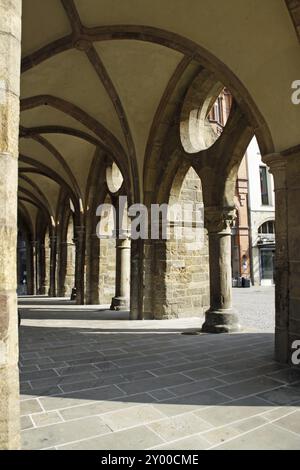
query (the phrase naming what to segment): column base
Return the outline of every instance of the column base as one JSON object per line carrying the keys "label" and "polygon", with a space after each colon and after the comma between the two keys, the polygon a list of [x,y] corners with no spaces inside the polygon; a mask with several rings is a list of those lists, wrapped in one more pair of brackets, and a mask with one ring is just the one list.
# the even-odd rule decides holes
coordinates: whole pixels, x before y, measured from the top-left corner
{"label": "column base", "polygon": [[113,297],[111,303],[110,310],[117,310],[115,311],[122,310],[128,310],[129,308],[129,299],[125,297]]}
{"label": "column base", "polygon": [[239,325],[237,312],[233,309],[221,309],[217,310],[208,310],[205,314],[205,321],[203,325],[201,331],[205,333],[231,333],[240,331],[241,329],[240,325]]}

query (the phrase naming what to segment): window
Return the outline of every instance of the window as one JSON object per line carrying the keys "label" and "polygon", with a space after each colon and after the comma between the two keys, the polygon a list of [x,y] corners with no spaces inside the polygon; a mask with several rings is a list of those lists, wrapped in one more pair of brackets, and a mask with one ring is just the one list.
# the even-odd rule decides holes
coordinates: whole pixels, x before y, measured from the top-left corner
{"label": "window", "polygon": [[268,221],[264,223],[259,227],[258,232],[260,234],[275,234],[275,222],[273,221]]}
{"label": "window", "polygon": [[219,100],[215,101],[213,108],[213,114],[212,119],[217,122],[219,122],[220,118],[219,108],[218,101]]}
{"label": "window", "polygon": [[261,279],[264,280],[268,280],[274,283],[274,267],[275,249],[263,248],[260,251],[260,257]]}
{"label": "window", "polygon": [[224,125],[223,114],[223,99],[220,95],[215,102],[213,106],[212,111],[209,116],[210,120],[214,121],[220,125],[222,126]]}
{"label": "window", "polygon": [[223,98],[224,97],[220,96],[218,98],[218,104],[219,120],[219,124],[224,125],[223,116]]}
{"label": "window", "polygon": [[261,199],[262,205],[269,205],[268,183],[268,181],[267,168],[264,166],[260,166],[260,177],[261,195]]}

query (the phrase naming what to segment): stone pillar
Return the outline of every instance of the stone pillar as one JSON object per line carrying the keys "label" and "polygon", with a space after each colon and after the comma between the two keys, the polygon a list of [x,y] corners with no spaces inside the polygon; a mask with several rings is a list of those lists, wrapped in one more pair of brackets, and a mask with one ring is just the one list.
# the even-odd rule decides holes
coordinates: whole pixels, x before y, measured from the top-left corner
{"label": "stone pillar", "polygon": [[231,226],[235,216],[235,209],[231,208],[209,207],[205,209],[205,225],[208,231],[209,241],[209,260],[210,282],[210,307],[205,316],[205,322],[202,327],[202,332],[213,333],[233,332],[240,330],[237,314],[232,307],[232,281],[231,258]]}
{"label": "stone pillar", "polygon": [[65,295],[70,298],[73,288],[74,288],[75,278],[75,245],[76,244],[67,242],[65,243],[66,247],[66,261],[65,280],[64,287]]}
{"label": "stone pillar", "polygon": [[77,226],[75,231],[76,235],[75,242],[76,247],[75,274],[76,299],[76,303],[83,306],[85,299],[85,290],[84,292],[85,284],[85,226]]}
{"label": "stone pillar", "polygon": [[33,295],[37,295],[38,294],[39,284],[39,262],[38,249],[39,249],[38,245],[39,245],[37,241],[32,241],[31,244],[32,249],[33,271]]}
{"label": "stone pillar", "polygon": [[35,285],[34,278],[34,267],[33,248],[32,244],[33,243],[28,240],[26,242],[26,269],[27,273],[26,277],[27,287],[27,295],[34,295],[34,283]]}
{"label": "stone pillar", "polygon": [[87,255],[86,253],[87,261],[87,271],[86,300],[87,304],[97,305],[100,303],[99,290],[99,280],[100,246],[100,241],[96,233],[92,233],[89,238],[89,243],[87,247]]}
{"label": "stone pillar", "polygon": [[43,295],[47,294],[48,288],[46,288],[46,270],[45,249],[45,245],[41,243],[39,246],[39,259],[40,269],[39,274],[40,272],[39,279],[39,289],[38,294]]}
{"label": "stone pillar", "polygon": [[18,364],[18,328],[16,295],[17,211],[18,159],[19,107],[20,67],[21,9],[21,0],[10,1],[0,0],[0,157],[0,202],[1,206],[0,217],[0,449],[18,449],[20,445],[19,434],[19,387]]}
{"label": "stone pillar", "polygon": [[[300,368],[300,366],[297,362],[299,355],[297,352],[300,339],[300,253],[299,249],[300,243],[300,213],[299,209],[300,191],[300,144],[293,150],[284,152],[284,157],[287,158],[286,174],[287,202],[286,210],[279,208],[280,201],[275,205],[279,215],[276,214],[276,252],[277,250],[277,230],[278,228],[280,240],[282,239],[283,225],[287,228],[287,238],[288,264],[283,265],[278,261],[278,267],[276,270],[277,277],[281,276],[282,289],[285,289],[284,279],[288,276],[288,334],[287,361]],[[279,347],[282,347],[277,338],[276,347],[276,356],[279,357]],[[287,298],[283,291],[282,308]],[[277,279],[275,276],[276,288],[277,286]],[[276,189],[276,197],[278,198],[277,191]]]}
{"label": "stone pillar", "polygon": [[36,264],[35,265],[36,283],[36,294],[39,294],[40,288],[40,242],[38,241],[36,241],[35,252],[36,252],[35,259]]}
{"label": "stone pillar", "polygon": [[275,274],[275,358],[281,362],[287,362],[289,354],[288,336],[289,322],[289,264],[288,241],[288,204],[286,175],[287,159],[279,154],[271,154],[263,157],[263,161],[268,165],[270,173],[272,173],[274,178],[275,200],[276,219],[275,217],[276,230]]}
{"label": "stone pillar", "polygon": [[130,290],[130,240],[128,235],[121,231],[123,239],[119,237],[119,232],[117,233],[116,244],[116,276],[115,295],[112,299],[110,310],[121,310],[129,308]]}
{"label": "stone pillar", "polygon": [[50,279],[49,296],[52,297],[56,297],[56,267],[57,251],[56,253],[57,247],[57,238],[55,235],[51,235],[50,238]]}
{"label": "stone pillar", "polygon": [[65,242],[58,243],[59,247],[57,253],[57,265],[58,263],[57,272],[57,292],[59,297],[65,297],[66,288],[65,285],[66,276],[67,258],[67,244],[66,242]]}
{"label": "stone pillar", "polygon": [[143,310],[144,276],[144,254],[143,250],[144,246],[144,240],[140,239],[136,240],[132,239],[131,242],[130,259],[131,257],[130,270],[130,320],[143,320]]}
{"label": "stone pillar", "polygon": [[47,295],[49,295],[50,285],[50,262],[51,254],[50,239],[48,244],[47,242],[45,245],[45,276],[43,285],[44,293]]}

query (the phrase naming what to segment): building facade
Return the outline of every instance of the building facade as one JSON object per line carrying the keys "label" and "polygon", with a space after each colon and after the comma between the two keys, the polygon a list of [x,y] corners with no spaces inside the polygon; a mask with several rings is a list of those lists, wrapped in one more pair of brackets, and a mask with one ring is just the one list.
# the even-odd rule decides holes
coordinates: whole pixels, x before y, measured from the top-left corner
{"label": "building facade", "polygon": [[[249,283],[244,283],[244,279],[251,280],[252,285],[274,285],[275,228],[275,203],[273,178],[266,165],[262,161],[257,139],[253,137],[239,166],[235,187],[235,195],[234,199],[236,212],[236,217],[232,226],[232,245],[231,250],[233,287],[241,287]],[[213,131],[217,136],[221,135],[230,114],[232,98],[230,93],[225,87],[213,104],[209,117]]]}
{"label": "building facade", "polygon": [[274,284],[274,268],[275,246],[275,200],[273,176],[269,173],[268,168],[262,161],[260,151],[256,140],[254,137],[247,148],[246,159],[248,172],[249,192],[249,211],[250,229],[251,251],[251,280],[254,285],[270,285]]}
{"label": "building facade", "polygon": [[235,204],[237,215],[232,228],[232,267],[233,287],[242,287],[242,279],[250,279],[251,269],[251,257],[250,240],[249,217],[248,183],[248,175],[246,159],[245,156],[241,162],[238,172],[235,191]]}

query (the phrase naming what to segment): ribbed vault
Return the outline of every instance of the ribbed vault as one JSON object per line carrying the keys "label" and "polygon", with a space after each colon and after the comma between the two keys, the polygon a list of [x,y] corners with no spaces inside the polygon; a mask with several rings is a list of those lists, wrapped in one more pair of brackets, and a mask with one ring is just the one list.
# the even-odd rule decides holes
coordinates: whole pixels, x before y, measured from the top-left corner
{"label": "ribbed vault", "polygon": [[[251,128],[256,135],[263,153],[289,147],[296,143],[296,129],[291,125],[281,140],[280,118],[275,121],[271,101],[262,96],[269,76],[273,76],[272,88],[276,89],[278,100],[279,88],[286,97],[284,89],[294,75],[290,59],[296,56],[296,40],[287,6],[296,22],[298,8],[298,1],[260,1],[252,0],[243,5],[237,0],[211,2],[207,0],[192,2],[188,10],[177,0],[161,5],[160,1],[115,1],[113,9],[107,0],[54,0],[43,2],[36,0],[23,0],[23,11],[20,150],[20,193],[34,204],[40,201],[39,209],[51,214],[55,219],[59,191],[66,190],[77,211],[87,212],[90,175],[99,152],[105,157],[102,162],[114,160],[122,172],[127,193],[133,201],[147,200],[165,169],[175,171],[182,154],[177,152],[177,165],[171,157],[173,150],[165,142],[178,131],[181,109],[184,98],[197,79],[202,86],[201,94],[197,90],[199,101],[205,100],[206,87],[226,85],[230,90],[247,129]],[[276,67],[276,73],[272,74],[273,60],[269,60],[267,72],[264,63],[265,57],[270,57],[270,47],[276,47],[278,55],[289,64],[284,73]],[[298,109],[285,102],[282,104],[285,123],[289,112],[291,123],[297,122]],[[244,34],[240,38],[234,26],[237,22]],[[268,21],[269,6],[272,6],[272,22]],[[294,68],[299,70],[299,60],[294,59]],[[256,35],[248,36],[255,26]],[[214,24],[218,24],[218,31],[214,30]]]}

